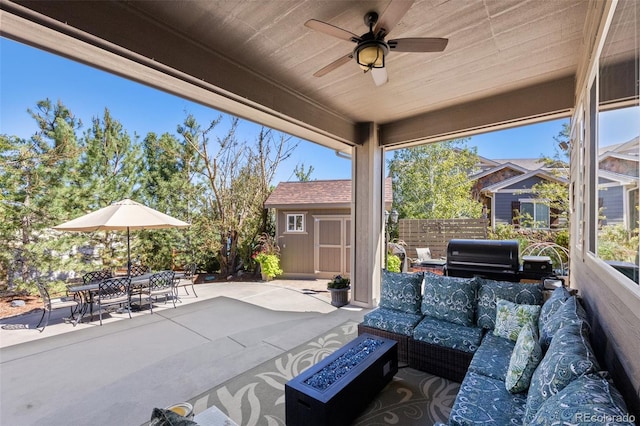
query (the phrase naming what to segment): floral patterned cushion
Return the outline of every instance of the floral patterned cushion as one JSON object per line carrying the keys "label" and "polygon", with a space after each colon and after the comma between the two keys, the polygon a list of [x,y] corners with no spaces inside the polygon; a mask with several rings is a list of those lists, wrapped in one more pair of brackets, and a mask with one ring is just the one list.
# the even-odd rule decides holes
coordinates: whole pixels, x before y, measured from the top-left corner
{"label": "floral patterned cushion", "polygon": [[515,345],[513,341],[496,336],[492,333],[486,333],[479,347],[473,357],[469,367],[470,371],[503,381],[505,380],[510,360],[511,355]]}
{"label": "floral patterned cushion", "polygon": [[542,326],[539,330],[540,336],[540,343],[543,348],[544,349],[548,347],[554,334],[561,328],[568,324],[581,324],[585,327],[589,327],[586,317],[586,313],[575,296],[572,296],[563,303],[550,318],[543,322]]}
{"label": "floral patterned cushion", "polygon": [[483,330],[480,328],[463,326],[446,321],[426,316],[416,327],[413,334],[414,339],[426,342],[432,344],[472,353],[476,351],[481,341]]}
{"label": "floral patterned cushion", "polygon": [[416,314],[420,314],[421,300],[421,289],[423,278],[423,274],[419,273],[414,274],[390,272],[383,269],[382,274],[381,293],[379,306],[383,308],[393,309],[407,313]]}
{"label": "floral patterned cushion", "polygon": [[541,310],[538,322],[538,328],[541,329],[564,303],[567,299],[568,300],[571,296],[569,292],[565,287],[559,287],[553,291],[548,299],[544,303]]}
{"label": "floral patterned cushion", "polygon": [[496,301],[499,298],[520,304],[541,305],[543,300],[542,284],[526,284],[496,281],[487,279],[476,278],[479,284],[478,292],[477,311],[477,326],[492,330],[495,326],[496,310]]}
{"label": "floral patterned cushion", "polygon": [[542,351],[538,341],[538,335],[535,327],[533,323],[527,323],[522,328],[519,334],[513,351],[511,355],[509,364],[505,380],[505,386],[508,391],[512,393],[518,393],[527,390],[532,376],[542,357]]}
{"label": "floral patterned cushion", "polygon": [[516,341],[523,326],[530,323],[537,326],[541,305],[532,305],[518,304],[502,299],[498,299],[496,303],[496,318],[494,331],[494,335]]}
{"label": "floral patterned cushion", "polygon": [[412,336],[415,326],[419,323],[422,318],[422,315],[403,312],[391,309],[381,308],[377,308],[364,316],[362,323],[367,326],[391,332],[408,336]]}
{"label": "floral patterned cushion", "polygon": [[545,355],[535,371],[532,377],[527,398],[526,414],[524,419],[526,424],[531,421],[545,401],[552,396],[557,394],[574,380],[584,374],[592,373],[599,370],[599,366],[589,342],[584,328],[579,324],[568,324],[556,332]]}
{"label": "floral patterned cushion", "polygon": [[450,277],[429,273],[425,273],[424,288],[421,309],[423,314],[431,317],[448,321],[457,324],[465,326],[473,326],[475,313],[477,282],[473,279]]}
{"label": "floral patterned cushion", "polygon": [[560,392],[546,400],[537,412],[530,425],[569,424],[592,425],[633,425],[627,408],[618,390],[610,384],[607,379],[598,374],[588,374],[573,381]]}
{"label": "floral patterned cushion", "polygon": [[504,426],[509,425],[522,425],[522,419],[527,397],[523,394],[511,394],[505,388],[503,381],[468,371],[461,385],[460,390],[450,414],[449,421],[449,426],[486,425]]}

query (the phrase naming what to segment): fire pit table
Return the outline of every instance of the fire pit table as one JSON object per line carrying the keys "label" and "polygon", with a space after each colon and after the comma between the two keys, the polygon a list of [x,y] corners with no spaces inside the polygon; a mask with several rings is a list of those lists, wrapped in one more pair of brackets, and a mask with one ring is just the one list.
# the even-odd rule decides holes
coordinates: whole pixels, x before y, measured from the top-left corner
{"label": "fire pit table", "polygon": [[348,425],[364,410],[371,401],[391,380],[398,370],[397,342],[392,340],[364,333],[288,382],[285,386],[286,422],[288,426],[305,425]]}

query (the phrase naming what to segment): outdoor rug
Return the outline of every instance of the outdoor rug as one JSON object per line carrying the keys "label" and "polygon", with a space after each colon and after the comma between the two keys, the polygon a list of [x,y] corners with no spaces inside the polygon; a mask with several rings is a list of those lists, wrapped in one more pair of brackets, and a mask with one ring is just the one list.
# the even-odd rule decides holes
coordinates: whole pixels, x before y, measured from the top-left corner
{"label": "outdoor rug", "polygon": [[[284,384],[324,358],[357,336],[357,323],[349,321],[280,356],[268,361],[237,377],[190,400],[197,412],[211,406],[215,406],[239,425],[248,426],[260,425],[271,426],[285,425],[285,405]],[[353,424],[358,425],[428,425],[438,422],[446,422],[460,385],[451,381],[409,368],[401,368],[393,379],[374,400]]]}

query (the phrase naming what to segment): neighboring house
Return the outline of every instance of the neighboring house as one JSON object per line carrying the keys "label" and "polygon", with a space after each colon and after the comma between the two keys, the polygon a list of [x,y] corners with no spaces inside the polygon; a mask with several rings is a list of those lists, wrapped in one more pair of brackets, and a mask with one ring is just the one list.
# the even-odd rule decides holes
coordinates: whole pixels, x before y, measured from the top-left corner
{"label": "neighboring house", "polygon": [[[475,183],[471,195],[485,206],[493,228],[498,224],[509,224],[523,226],[534,226],[540,229],[553,229],[567,226],[565,221],[558,218],[557,213],[552,211],[544,200],[536,199],[531,190],[535,184],[544,181],[568,183],[567,179],[557,176],[538,159],[515,159],[493,160],[480,157],[478,164],[480,171],[470,177]],[[638,211],[634,206],[638,206],[639,182],[639,138],[637,137],[627,142],[602,148],[599,153],[598,188],[598,200],[600,211],[600,225],[622,225],[627,229],[635,229],[638,225]],[[533,224],[518,223],[518,218],[524,215],[533,218]]]}
{"label": "neighboring house", "polygon": [[[532,191],[532,187],[540,182],[547,181],[568,184],[568,180],[557,176],[538,159],[518,159],[490,160],[480,156],[478,166],[481,170],[470,177],[475,183],[472,189],[472,196],[483,204],[493,228],[498,224],[508,224],[546,229],[559,228],[567,225],[557,217],[559,212],[553,212],[546,201],[537,199]],[[520,223],[519,218],[523,216],[531,218],[532,222]]]}
{"label": "neighboring house", "polygon": [[602,147],[599,153],[598,188],[598,200],[600,219],[600,225],[622,225],[627,229],[634,229],[638,227],[639,213],[637,209],[639,193],[639,137],[635,138],[624,143]]}
{"label": "neighboring house", "polygon": [[[266,201],[264,207],[268,209],[274,209],[276,221],[276,238],[281,251],[281,266],[287,278],[330,278],[338,274],[350,275],[351,231],[352,180],[317,180],[304,182],[280,182]],[[385,209],[390,210],[392,201],[391,178],[385,180]]]}

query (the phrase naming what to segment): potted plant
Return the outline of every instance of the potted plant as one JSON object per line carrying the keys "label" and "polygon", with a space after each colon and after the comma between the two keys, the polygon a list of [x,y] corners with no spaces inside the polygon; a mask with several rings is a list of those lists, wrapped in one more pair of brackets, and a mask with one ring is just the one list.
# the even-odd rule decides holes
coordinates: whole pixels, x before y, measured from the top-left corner
{"label": "potted plant", "polygon": [[271,280],[276,276],[282,274],[283,272],[279,265],[279,255],[280,251],[278,246],[270,235],[264,232],[259,238],[258,243],[258,247],[252,256],[255,261],[260,265],[260,270],[263,280]]}
{"label": "potted plant", "polygon": [[328,284],[327,287],[331,294],[331,303],[333,306],[340,307],[348,304],[348,292],[350,288],[350,279],[337,274]]}
{"label": "potted plant", "polygon": [[387,270],[390,272],[401,272],[401,259],[396,255],[392,254],[388,254],[387,266]]}
{"label": "potted plant", "polygon": [[261,269],[262,278],[265,280],[270,280],[274,278],[274,277],[283,273],[283,271],[279,266],[279,257],[275,254],[257,253],[254,258],[259,264]]}

